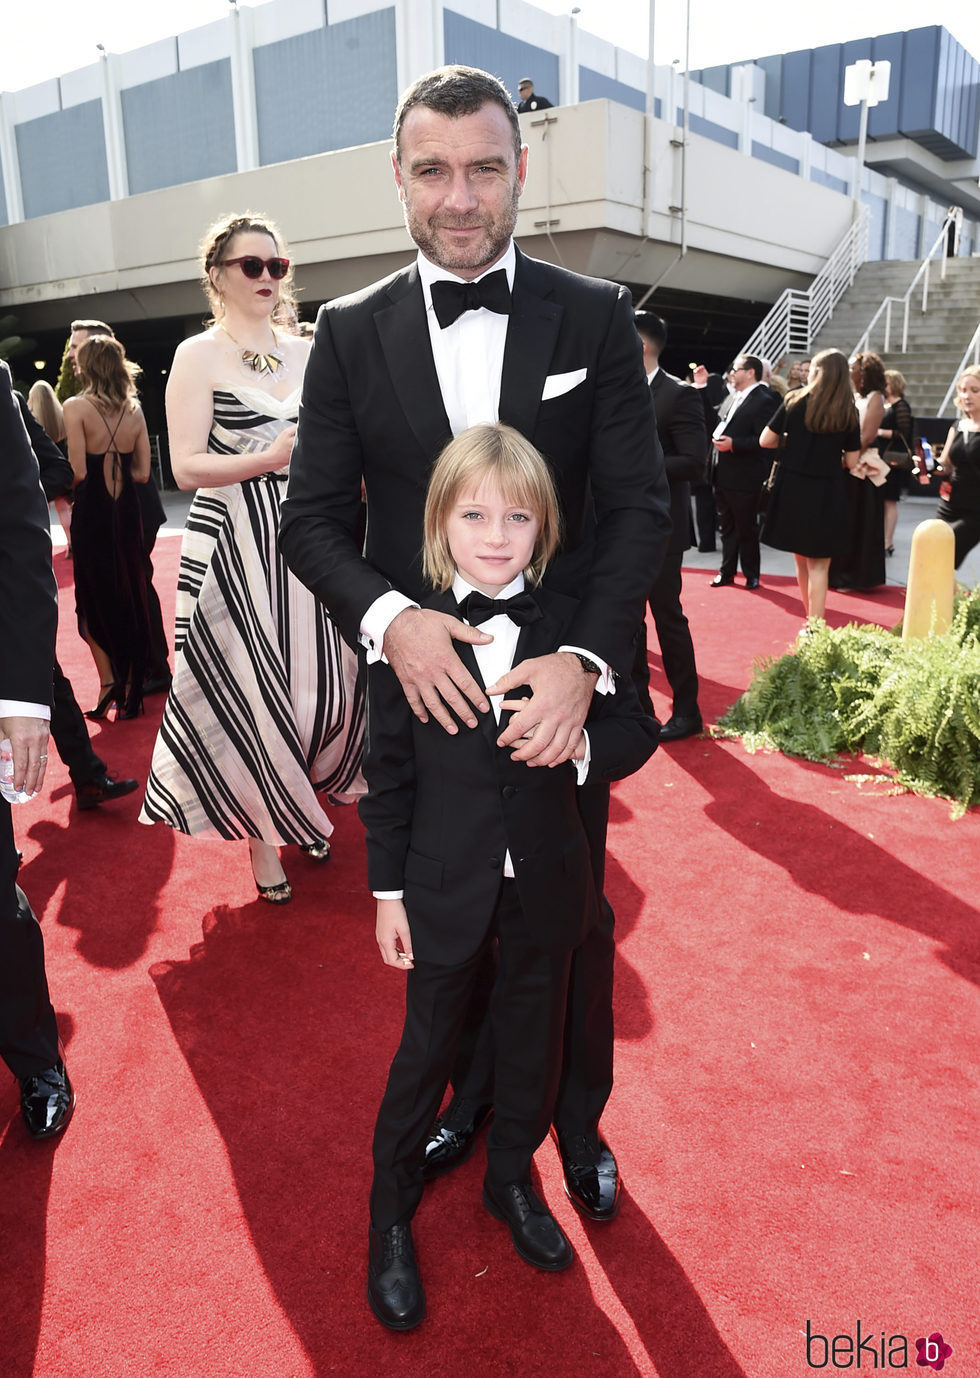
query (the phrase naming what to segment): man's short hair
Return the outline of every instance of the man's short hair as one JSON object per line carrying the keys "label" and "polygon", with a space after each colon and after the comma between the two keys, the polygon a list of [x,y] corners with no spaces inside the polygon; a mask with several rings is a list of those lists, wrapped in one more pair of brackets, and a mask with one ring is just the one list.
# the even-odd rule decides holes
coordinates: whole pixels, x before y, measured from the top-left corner
{"label": "man's short hair", "polygon": [[654,312],[646,310],[638,310],[634,316],[635,326],[638,333],[655,347],[658,353],[663,349],[667,339],[667,327],[665,321]]}
{"label": "man's short hair", "polygon": [[412,108],[419,106],[454,119],[477,113],[487,103],[497,104],[505,112],[513,130],[516,157],[519,162],[522,146],[521,128],[511,96],[499,79],[482,70],[456,64],[442,67],[421,77],[403,93],[395,113],[393,132],[396,160],[401,164],[401,132],[406,117]]}
{"label": "man's short hair", "polygon": [[70,329],[73,334],[76,331],[85,331],[91,335],[98,334],[105,335],[111,338],[115,338],[113,329],[104,322],[96,320],[76,320],[72,321]]}
{"label": "man's short hair", "polygon": [[525,86],[529,86],[533,87],[533,80],[527,76],[519,80],[518,85],[518,90]]}
{"label": "man's short hair", "polygon": [[761,381],[763,374],[763,363],[761,359],[756,356],[746,355],[742,355],[737,358],[735,362],[735,368],[743,368],[752,371],[757,381]]}

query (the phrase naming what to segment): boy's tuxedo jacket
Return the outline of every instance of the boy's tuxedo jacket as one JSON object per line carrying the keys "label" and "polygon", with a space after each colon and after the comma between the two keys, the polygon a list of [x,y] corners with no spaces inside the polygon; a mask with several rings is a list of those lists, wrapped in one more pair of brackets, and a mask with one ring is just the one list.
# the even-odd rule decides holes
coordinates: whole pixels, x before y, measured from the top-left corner
{"label": "boy's tuxedo jacket", "polygon": [[[552,467],[565,521],[563,548],[546,572],[546,587],[580,600],[568,641],[604,659],[619,674],[627,678],[646,594],[658,570],[670,531],[669,502],[658,435],[627,290],[528,258],[518,248],[500,391],[499,416],[537,446]],[[281,529],[281,549],[294,572],[325,603],[348,642],[355,646],[362,616],[391,586],[419,602],[425,595],[420,559],[423,508],[431,465],[452,436],[433,359],[418,265],[414,263],[389,278],[321,308],[307,371]],[[362,473],[367,493],[368,527],[363,556],[357,539]]]}
{"label": "boy's tuxedo jacket", "polygon": [[[482,714],[477,727],[451,736],[432,720],[422,725],[412,713],[390,667],[380,662],[368,668],[368,722],[364,768],[370,792],[358,805],[366,827],[370,885],[373,890],[404,890],[415,958],[442,965],[460,964],[479,948],[493,916],[506,851],[510,850],[518,891],[533,943],[544,948],[570,949],[578,945],[600,912],[588,842],[577,805],[575,769],[570,762],[554,768],[530,768],[511,759],[511,750],[498,748],[496,740],[509,715]],[[595,695],[587,724],[591,745],[590,782],[609,782],[637,771],[657,748],[658,726],[642,712],[630,682],[619,682],[615,696]],[[544,612],[542,618],[521,628],[514,661],[546,653],[560,643],[576,611],[575,601],[539,588],[531,591]],[[426,598],[423,605],[458,616],[452,591]],[[482,682],[471,646],[457,643],[462,657],[476,678]]]}

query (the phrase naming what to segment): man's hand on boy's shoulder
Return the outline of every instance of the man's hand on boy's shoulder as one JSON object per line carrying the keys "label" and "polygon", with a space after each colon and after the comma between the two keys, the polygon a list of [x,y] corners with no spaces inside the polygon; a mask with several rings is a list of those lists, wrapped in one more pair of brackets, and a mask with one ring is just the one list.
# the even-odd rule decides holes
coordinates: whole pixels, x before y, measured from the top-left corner
{"label": "man's hand on boy's shoulder", "polygon": [[555,766],[572,759],[579,744],[598,676],[585,672],[578,656],[569,652],[556,652],[551,654],[522,661],[488,688],[489,695],[505,694],[525,684],[532,688],[532,697],[526,700],[497,739],[499,747],[516,746],[511,759],[524,762],[529,766]]}
{"label": "man's hand on boy's shoulder", "polygon": [[482,689],[455,652],[453,639],[480,645],[492,642],[493,637],[445,613],[415,607],[403,609],[388,626],[383,643],[384,654],[398,678],[412,711],[421,722],[427,722],[430,715],[452,736],[459,731],[450,709],[470,728],[477,726],[473,709],[486,714],[490,707]]}

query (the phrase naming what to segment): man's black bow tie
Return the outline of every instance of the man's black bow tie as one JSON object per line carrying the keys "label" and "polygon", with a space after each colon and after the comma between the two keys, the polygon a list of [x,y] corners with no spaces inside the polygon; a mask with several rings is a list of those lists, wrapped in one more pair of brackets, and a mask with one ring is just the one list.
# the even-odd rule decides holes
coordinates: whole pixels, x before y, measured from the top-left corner
{"label": "man's black bow tie", "polygon": [[501,599],[492,599],[479,591],[471,591],[459,603],[460,614],[472,625],[476,626],[498,615],[507,615],[517,626],[522,626],[542,618],[541,609],[530,593],[525,590],[509,598]]}
{"label": "man's black bow tie", "polygon": [[511,295],[505,269],[500,269],[474,282],[460,282],[445,280],[434,281],[431,285],[432,306],[440,326],[443,330],[455,322],[464,312],[484,308],[498,314],[509,315],[511,311]]}

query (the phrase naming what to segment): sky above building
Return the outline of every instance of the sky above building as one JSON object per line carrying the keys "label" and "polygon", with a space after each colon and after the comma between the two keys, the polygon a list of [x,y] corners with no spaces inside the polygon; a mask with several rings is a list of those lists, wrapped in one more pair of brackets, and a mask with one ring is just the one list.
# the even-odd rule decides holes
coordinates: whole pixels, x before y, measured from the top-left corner
{"label": "sky above building", "polygon": [[[15,91],[96,61],[98,42],[111,52],[122,52],[227,16],[230,0],[169,0],[165,6],[142,0],[4,0],[0,52],[0,91]],[[820,5],[736,7],[730,0],[690,0],[690,58],[692,69],[935,23],[944,25],[974,56],[980,57],[980,7],[960,0],[939,0],[925,8],[919,0],[893,0],[878,13],[854,5],[852,0],[821,0]],[[650,3],[654,5],[656,62],[685,61],[685,6],[682,0],[580,0],[576,21],[587,30],[646,57],[648,48]],[[557,15],[569,15],[575,0],[535,0],[539,7]]]}

